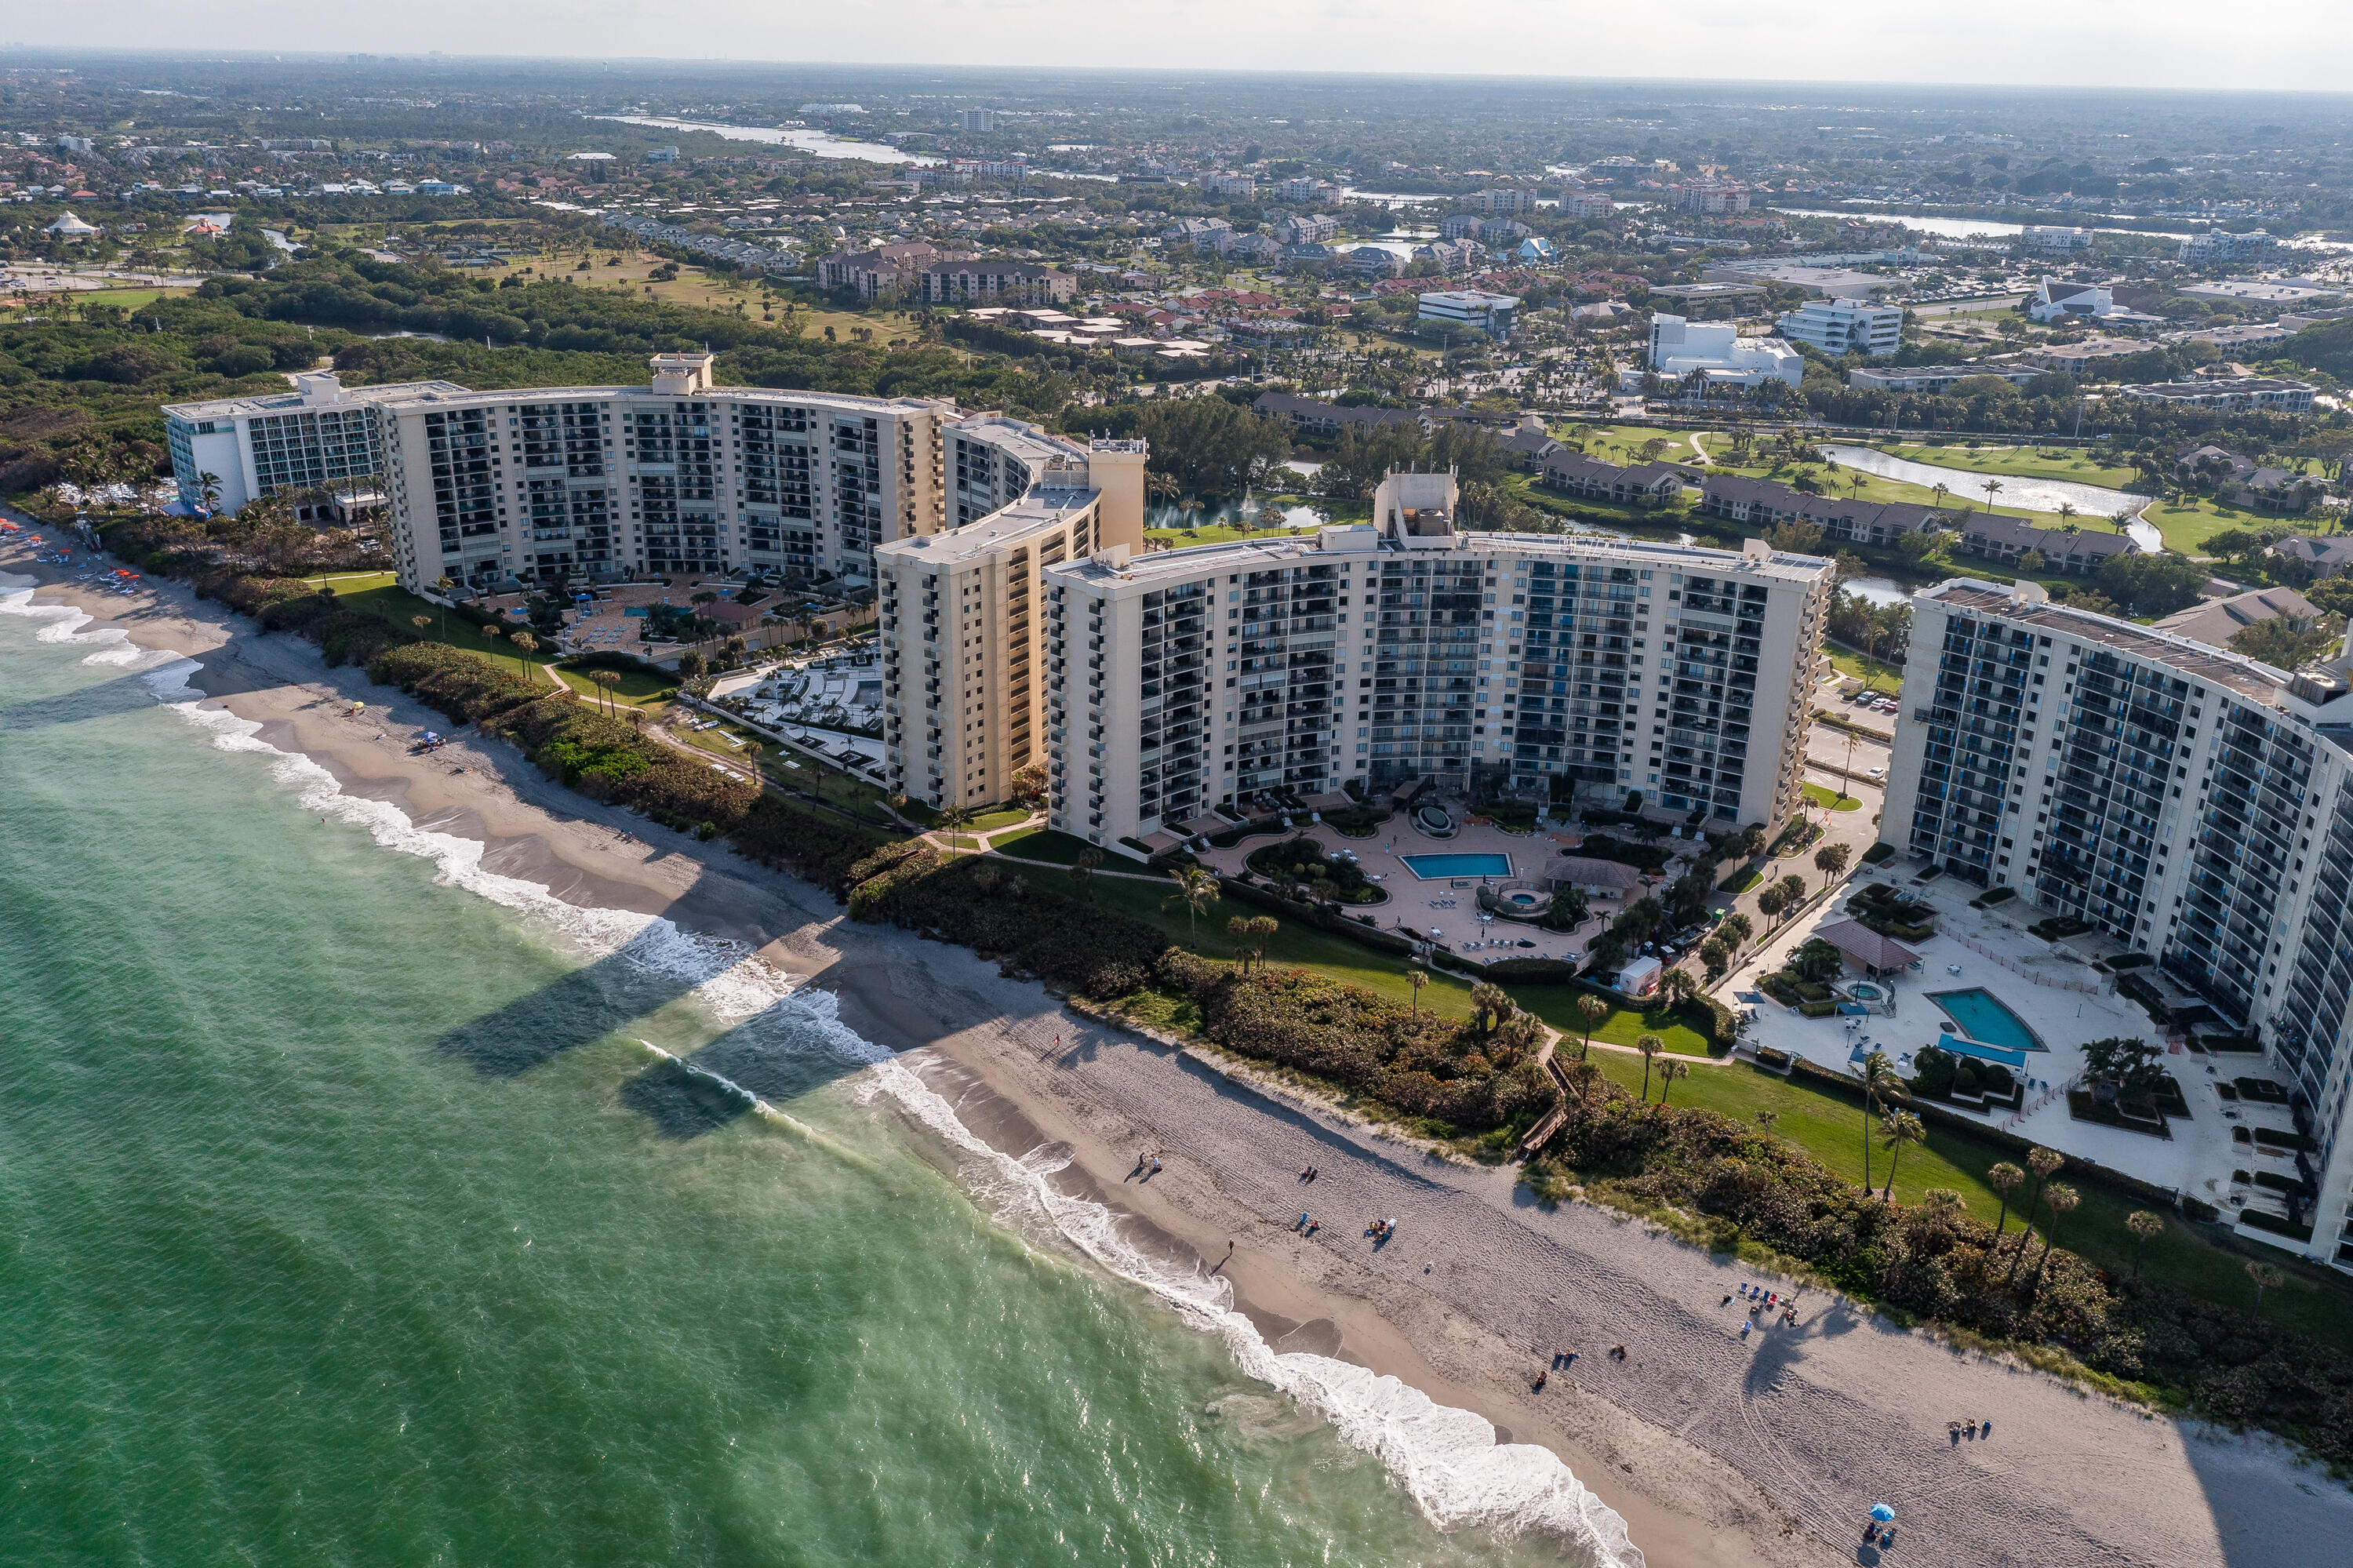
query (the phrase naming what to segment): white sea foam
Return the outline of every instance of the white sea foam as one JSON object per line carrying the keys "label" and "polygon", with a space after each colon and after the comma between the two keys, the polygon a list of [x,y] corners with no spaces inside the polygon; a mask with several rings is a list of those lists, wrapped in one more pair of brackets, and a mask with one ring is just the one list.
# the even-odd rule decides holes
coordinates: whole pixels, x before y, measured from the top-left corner
{"label": "white sea foam", "polygon": [[[830,992],[796,992],[789,978],[759,960],[744,944],[685,932],[663,916],[570,906],[540,885],[485,871],[481,842],[419,828],[393,804],[346,795],[326,768],[257,738],[260,726],[213,706],[188,684],[200,662],[171,653],[115,657],[128,641],[117,628],[81,633],[90,617],[67,607],[30,605],[30,580],[0,574],[0,611],[44,618],[42,641],[92,641],[91,662],[152,664],[140,673],[159,701],[209,735],[218,750],[268,755],[272,776],[296,791],[301,810],[364,828],[380,846],[432,861],[438,879],[520,913],[591,959],[611,957],[691,987],[694,998],[722,1022],[737,1028],[765,1013],[792,1027],[797,1044],[820,1043],[844,1061],[870,1068],[863,1097],[887,1092],[914,1119],[959,1152],[973,1195],[1008,1224],[1041,1225],[1110,1272],[1151,1292],[1191,1326],[1219,1336],[1247,1374],[1284,1392],[1327,1420],[1345,1443],[1377,1457],[1437,1526],[1551,1534],[1604,1568],[1643,1568],[1623,1523],[1547,1448],[1496,1442],[1493,1425],[1473,1413],[1439,1404],[1400,1380],[1321,1355],[1274,1351],[1246,1316],[1233,1309],[1231,1286],[1198,1266],[1179,1273],[1137,1249],[1106,1205],[1059,1192],[1049,1180],[1068,1159],[1017,1159],[992,1149],[965,1128],[948,1102],[899,1059],[842,1024]],[[735,1094],[766,1118],[801,1125],[734,1081],[641,1040],[647,1049]]]}
{"label": "white sea foam", "polygon": [[1377,1457],[1440,1528],[1482,1527],[1507,1535],[1539,1531],[1557,1538],[1604,1568],[1642,1568],[1643,1553],[1630,1542],[1623,1520],[1596,1498],[1552,1451],[1534,1445],[1497,1444],[1494,1426],[1473,1413],[1440,1404],[1398,1379],[1326,1357],[1301,1352],[1275,1353],[1248,1318],[1233,1308],[1230,1285],[1198,1267],[1181,1274],[1145,1255],[1123,1233],[1117,1216],[1101,1202],[1060,1192],[1048,1179],[1067,1159],[1016,1159],[991,1149],[965,1128],[946,1101],[899,1059],[886,1057],[872,1069],[874,1088],[888,1092],[915,1118],[963,1154],[974,1192],[1008,1220],[1039,1219],[1105,1269],[1152,1292],[1194,1326],[1220,1336],[1246,1373],[1285,1392],[1328,1420],[1342,1441]]}

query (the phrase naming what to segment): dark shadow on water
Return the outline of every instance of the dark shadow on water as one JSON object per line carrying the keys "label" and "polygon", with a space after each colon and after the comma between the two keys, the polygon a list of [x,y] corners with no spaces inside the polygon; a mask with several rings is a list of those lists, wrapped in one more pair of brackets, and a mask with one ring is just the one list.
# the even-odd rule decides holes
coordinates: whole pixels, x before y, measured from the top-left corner
{"label": "dark shadow on water", "polygon": [[[662,1137],[683,1140],[720,1129],[752,1109],[754,1097],[775,1104],[787,1103],[864,1065],[837,1051],[799,1002],[787,998],[738,1024],[683,1059],[661,1059],[619,1087],[619,1103],[647,1118]],[[620,1033],[692,991],[694,982],[641,965],[626,947],[446,1033],[435,1046],[491,1079],[521,1076],[575,1049]]]}
{"label": "dark shadow on water", "polygon": [[635,961],[626,947],[448,1032],[435,1043],[438,1050],[459,1057],[486,1076],[501,1078],[521,1075],[565,1053],[626,1028],[632,1021],[651,1014],[692,990],[691,982],[657,972]]}
{"label": "dark shadow on water", "polygon": [[0,733],[37,730],[134,712],[154,712],[158,705],[154,692],[136,675],[124,675],[90,686],[0,706]]}

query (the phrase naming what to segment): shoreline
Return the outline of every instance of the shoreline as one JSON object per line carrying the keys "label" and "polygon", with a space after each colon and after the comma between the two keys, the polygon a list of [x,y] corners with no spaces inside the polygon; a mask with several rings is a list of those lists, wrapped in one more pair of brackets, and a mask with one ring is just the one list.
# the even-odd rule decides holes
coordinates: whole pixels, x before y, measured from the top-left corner
{"label": "shoreline", "polygon": [[[1038,984],[1008,980],[975,955],[886,927],[849,926],[828,894],[563,789],[503,745],[471,736],[428,758],[406,755],[406,732],[448,721],[353,669],[327,670],[312,645],[196,605],[182,583],[150,584],[135,598],[84,591],[14,543],[0,546],[0,569],[41,579],[40,599],[72,606],[139,645],[201,662],[189,684],[284,751],[311,758],[349,795],[392,804],[421,830],[480,842],[483,871],[543,886],[561,904],[664,916],[684,930],[743,943],[776,970],[835,997],[841,1023],[899,1059],[949,1105],[972,1137],[1014,1160],[1051,1144],[1071,1153],[1054,1191],[1108,1209],[1127,1244],[1175,1275],[1217,1273],[1268,1348],[1380,1373],[1496,1426],[1498,1442],[1542,1445],[1624,1521],[1635,1545],[1660,1564],[1811,1563],[1851,1555],[1865,1499],[1889,1492],[1921,1562],[2030,1562],[2062,1551],[2118,1563],[2220,1563],[2353,1533],[2353,1497],[2289,1463],[2270,1439],[2215,1439],[1815,1299],[1803,1337],[1736,1340],[1736,1317],[1715,1303],[1744,1274],[1640,1224],[1591,1208],[1535,1209],[1502,1172],[1433,1164],[1419,1150],[1239,1085],[1196,1058],[1064,1010]],[[1994,1416],[1996,1440],[1942,1454],[1946,1417]],[[1556,1344],[1582,1352],[1539,1396],[1527,1384]],[[1377,1249],[1356,1233],[1369,1213],[1403,1216],[1396,1244]],[[1131,1179],[1139,1148],[1160,1148],[1166,1169],[1148,1183]],[[1329,1222],[1313,1240],[1288,1230],[1297,1202]],[[1313,1187],[1293,1174],[1309,1161],[1326,1167]]]}

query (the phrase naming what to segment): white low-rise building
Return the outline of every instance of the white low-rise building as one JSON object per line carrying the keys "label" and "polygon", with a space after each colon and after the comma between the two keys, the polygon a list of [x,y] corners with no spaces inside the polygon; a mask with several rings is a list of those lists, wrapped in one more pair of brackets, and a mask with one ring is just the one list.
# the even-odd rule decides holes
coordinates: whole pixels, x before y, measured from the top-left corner
{"label": "white low-rise building", "polygon": [[1659,376],[1678,379],[1700,371],[1713,384],[1749,387],[1776,379],[1795,389],[1802,382],[1804,358],[1786,343],[1765,337],[1742,337],[1735,324],[1693,323],[1679,315],[1659,313],[1652,316],[1649,361],[1651,370]]}

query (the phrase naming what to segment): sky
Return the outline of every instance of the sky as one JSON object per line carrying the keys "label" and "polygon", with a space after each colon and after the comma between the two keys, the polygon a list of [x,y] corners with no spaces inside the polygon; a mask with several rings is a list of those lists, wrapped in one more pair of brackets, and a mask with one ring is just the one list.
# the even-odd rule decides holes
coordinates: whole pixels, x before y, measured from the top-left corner
{"label": "sky", "polygon": [[315,51],[685,58],[913,65],[1060,66],[1671,79],[2345,91],[2353,44],[2353,6],[2345,0],[2264,0],[2236,18],[2204,0],[1978,0],[1864,7],[1826,0],[1695,0],[1659,6],[1589,0],[1482,0],[1475,5],[1432,5],[1426,0],[410,0],[383,7],[290,0],[111,0],[104,5],[20,5],[0,25],[0,47]]}

